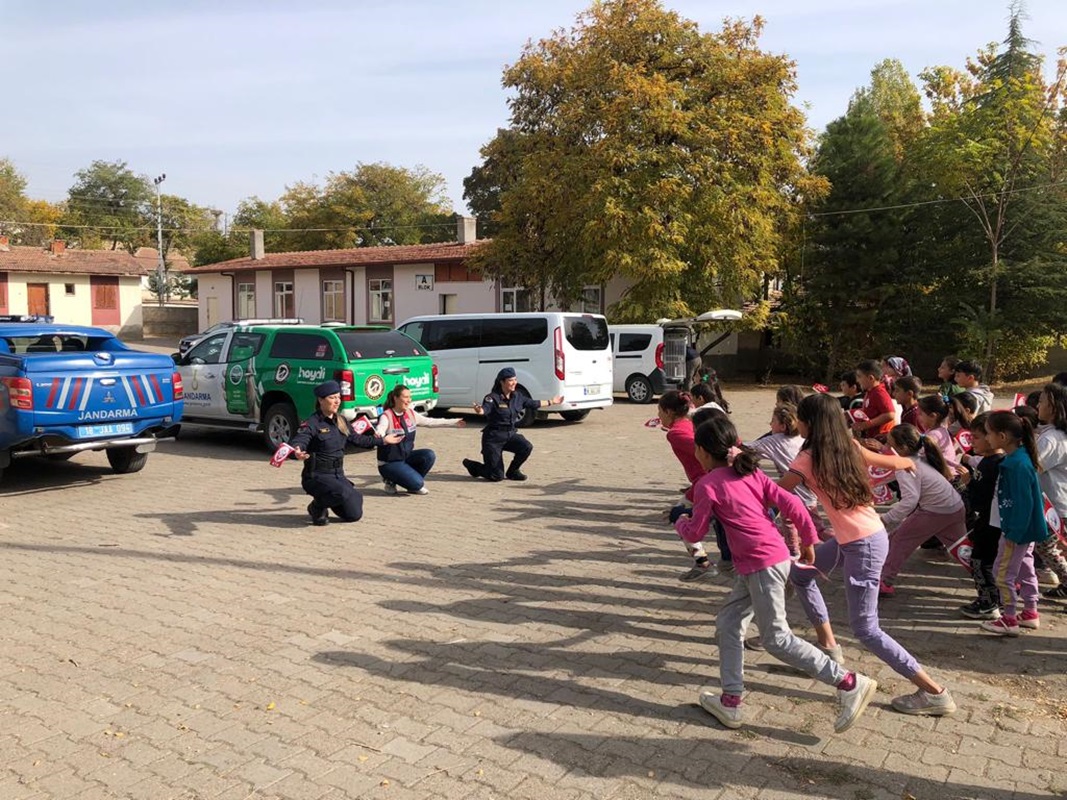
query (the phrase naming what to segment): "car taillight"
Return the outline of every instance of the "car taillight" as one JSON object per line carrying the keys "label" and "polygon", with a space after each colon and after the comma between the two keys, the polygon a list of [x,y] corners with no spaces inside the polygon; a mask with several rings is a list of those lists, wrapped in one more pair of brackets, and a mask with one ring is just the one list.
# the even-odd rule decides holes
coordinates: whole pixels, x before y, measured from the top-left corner
{"label": "car taillight", "polygon": [[174,372],[172,375],[173,401],[183,400],[184,396],[183,383],[180,373]]}
{"label": "car taillight", "polygon": [[665,344],[661,342],[656,346],[655,353],[655,363],[657,368],[662,369],[664,368],[664,364],[663,355]]}
{"label": "car taillight", "polygon": [[432,390],[435,394],[439,393],[439,373],[438,368],[436,364],[432,365]]}
{"label": "car taillight", "polygon": [[340,383],[341,389],[341,402],[349,402],[354,400],[354,393],[353,389],[354,383],[354,378],[352,370],[340,370],[335,373],[335,379]]}
{"label": "car taillight", "polygon": [[10,406],[16,409],[25,410],[33,410],[33,405],[32,384],[29,378],[21,378],[6,377],[1,379],[8,392]]}
{"label": "car taillight", "polygon": [[562,330],[559,326],[554,329],[554,368],[556,377],[560,380],[565,380],[565,358],[562,346]]}

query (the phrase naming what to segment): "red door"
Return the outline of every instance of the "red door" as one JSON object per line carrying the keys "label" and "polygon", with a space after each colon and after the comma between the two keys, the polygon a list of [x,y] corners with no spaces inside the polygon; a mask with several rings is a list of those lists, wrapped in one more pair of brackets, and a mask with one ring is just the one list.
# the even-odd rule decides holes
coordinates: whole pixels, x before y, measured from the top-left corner
{"label": "red door", "polygon": [[28,307],[28,314],[33,315],[46,315],[50,314],[49,297],[49,284],[27,283]]}
{"label": "red door", "polygon": [[121,325],[121,317],[119,304],[118,277],[91,276],[90,281],[92,308],[92,325],[99,326],[114,326]]}

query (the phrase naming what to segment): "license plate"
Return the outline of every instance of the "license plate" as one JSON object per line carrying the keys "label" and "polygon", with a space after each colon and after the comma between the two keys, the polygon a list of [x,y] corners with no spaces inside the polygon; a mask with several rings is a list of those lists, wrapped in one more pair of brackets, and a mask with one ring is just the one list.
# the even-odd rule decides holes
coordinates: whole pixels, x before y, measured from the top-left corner
{"label": "license plate", "polygon": [[601,387],[598,385],[593,386],[588,386],[584,387],[584,395],[588,396],[593,395],[599,395],[601,391]]}
{"label": "license plate", "polygon": [[133,434],[133,423],[115,423],[113,424],[92,425],[82,426],[78,429],[78,434],[79,438],[95,438],[99,437],[129,435]]}

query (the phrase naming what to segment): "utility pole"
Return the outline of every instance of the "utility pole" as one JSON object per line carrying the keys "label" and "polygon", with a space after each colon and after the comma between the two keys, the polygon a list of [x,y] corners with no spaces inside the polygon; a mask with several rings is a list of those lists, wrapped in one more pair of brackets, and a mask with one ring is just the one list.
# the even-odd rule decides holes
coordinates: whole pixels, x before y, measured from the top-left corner
{"label": "utility pole", "polygon": [[166,293],[166,269],[163,249],[161,191],[160,186],[166,178],[165,172],[153,180],[157,194],[157,249],[158,253],[157,276],[157,290],[160,306],[164,306]]}

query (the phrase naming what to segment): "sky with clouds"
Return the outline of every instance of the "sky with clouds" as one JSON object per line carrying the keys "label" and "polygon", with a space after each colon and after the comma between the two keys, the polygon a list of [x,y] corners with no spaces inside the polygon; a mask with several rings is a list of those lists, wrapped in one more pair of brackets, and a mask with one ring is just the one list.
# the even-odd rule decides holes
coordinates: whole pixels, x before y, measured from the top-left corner
{"label": "sky with clouds", "polygon": [[[462,180],[479,161],[479,148],[507,123],[506,95],[500,84],[502,67],[517,60],[525,43],[570,25],[588,3],[580,0],[171,0],[73,0],[62,4],[27,0],[2,0],[5,63],[21,65],[5,82],[0,149],[27,178],[30,197],[63,200],[75,171],[98,159],[127,161],[132,169],[153,177],[165,171],[164,191],[230,213],[245,196],[276,199],[290,182],[319,179],[362,162],[383,161],[408,168],[420,164],[444,175],[456,210],[463,211]],[[844,112],[851,92],[867,82],[871,68],[884,58],[898,58],[913,76],[929,65],[960,66],[984,44],[1005,38],[1008,10],[1006,0],[664,0],[664,4],[711,31],[726,17],[765,17],[764,49],[787,54],[797,62],[799,86],[795,101],[804,106],[815,130]],[[1025,31],[1045,57],[1051,75],[1057,47],[1067,45],[1065,0],[1028,0]]]}

